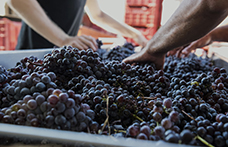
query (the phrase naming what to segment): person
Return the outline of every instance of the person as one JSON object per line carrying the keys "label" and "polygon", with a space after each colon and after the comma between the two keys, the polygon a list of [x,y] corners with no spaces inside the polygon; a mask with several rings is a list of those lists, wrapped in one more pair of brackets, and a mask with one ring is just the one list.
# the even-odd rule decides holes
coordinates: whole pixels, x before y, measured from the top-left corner
{"label": "person", "polygon": [[171,55],[175,55],[179,58],[182,57],[186,57],[194,50],[198,48],[202,48],[209,45],[215,41],[222,42],[228,42],[228,25],[223,25],[225,26],[221,26],[214,29],[207,34],[201,38],[197,40],[192,42],[188,45],[186,46],[180,47],[169,52],[168,53],[167,55],[169,56]]}
{"label": "person", "polygon": [[95,51],[97,47],[96,41],[94,37],[82,35],[83,36],[76,36],[79,29],[84,12],[85,5],[89,11],[88,13],[91,20],[99,26],[105,29],[109,29],[114,33],[118,33],[126,37],[134,38],[135,41],[140,45],[144,46],[148,40],[143,36],[141,32],[130,26],[124,23],[117,21],[108,15],[100,9],[97,0],[65,0],[67,1],[59,0],[52,1],[42,0],[8,0],[7,2],[10,7],[21,17],[23,21],[21,30],[18,39],[18,43],[15,49],[31,49],[52,48],[55,46],[61,47],[66,45],[70,45],[77,48],[81,50],[91,48]]}
{"label": "person", "polygon": [[184,0],[170,18],[155,34],[149,41],[145,47],[139,52],[134,54],[123,60],[123,62],[127,63],[142,62],[153,62],[158,70],[163,68],[163,66],[165,57],[167,52],[182,46],[185,46],[190,43],[204,36],[218,25],[223,20],[227,17],[228,13],[228,0]]}

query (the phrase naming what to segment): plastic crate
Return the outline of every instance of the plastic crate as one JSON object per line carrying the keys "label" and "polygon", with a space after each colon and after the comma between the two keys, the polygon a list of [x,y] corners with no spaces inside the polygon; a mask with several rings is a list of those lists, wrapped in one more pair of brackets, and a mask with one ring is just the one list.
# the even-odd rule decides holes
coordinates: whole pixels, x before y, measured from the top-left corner
{"label": "plastic crate", "polygon": [[131,26],[140,27],[155,27],[155,28],[160,26],[161,19],[162,5],[162,0],[156,0],[156,1],[153,6],[149,7],[144,7],[146,6],[140,7],[133,7],[126,5],[125,19],[125,23],[126,23]]}
{"label": "plastic crate", "polygon": [[17,22],[9,20],[8,18],[1,18],[0,21],[0,51],[9,50],[15,50],[15,49],[17,42],[17,38],[19,34],[21,26],[21,22]]}
{"label": "plastic crate", "polygon": [[4,19],[0,19],[0,51],[6,50],[9,49],[9,44],[8,35],[9,37],[8,32],[8,27],[9,27],[8,23],[8,19],[2,18]]}
{"label": "plastic crate", "polygon": [[127,0],[126,2],[128,6],[139,7],[144,6],[148,7],[152,7],[156,6],[157,2],[157,0]]}

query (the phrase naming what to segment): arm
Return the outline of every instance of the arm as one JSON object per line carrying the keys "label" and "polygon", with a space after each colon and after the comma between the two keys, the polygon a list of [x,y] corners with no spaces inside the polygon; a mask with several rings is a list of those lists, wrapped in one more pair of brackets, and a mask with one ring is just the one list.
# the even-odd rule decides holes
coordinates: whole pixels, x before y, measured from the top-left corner
{"label": "arm", "polygon": [[164,61],[164,57],[167,52],[173,49],[178,47],[183,46],[197,39],[198,39],[206,34],[214,28],[227,16],[228,12],[228,1],[224,0],[218,0],[220,1],[212,0],[184,0],[168,21],[164,26],[162,26],[148,43],[146,47],[139,53],[124,60],[124,62],[134,62],[138,61],[140,62],[147,61],[145,60],[154,62],[157,66],[157,68],[162,68]]}
{"label": "arm", "polygon": [[114,19],[107,14],[102,11],[101,10],[98,4],[97,0],[87,0],[86,5],[86,7],[89,9],[86,9],[88,15],[91,21],[101,27],[111,32],[116,34],[120,34],[126,37],[129,37],[135,39],[135,41],[139,43],[140,45],[145,46],[147,42],[147,40],[141,33],[141,32],[134,28],[124,23],[122,23]]}
{"label": "arm", "polygon": [[77,47],[79,47],[79,49],[85,49],[86,45],[92,47],[96,50],[95,45],[90,43],[89,40],[94,40],[90,37],[86,38],[88,37],[83,36],[82,38],[78,38],[69,36],[60,28],[55,23],[51,21],[45,13],[44,11],[36,0],[8,0],[8,4],[25,22],[26,23],[34,30],[49,41],[56,45],[60,47],[66,45],[71,45]]}
{"label": "arm", "polygon": [[208,33],[206,36],[210,36],[212,38],[209,40],[214,41],[228,42],[228,34],[227,36],[228,32],[228,25],[224,25],[226,26],[222,26],[215,29]]}
{"label": "arm", "polygon": [[187,46],[178,48],[174,50],[168,52],[168,55],[175,55],[180,58],[180,57],[184,57],[188,56],[191,52],[193,50],[198,49],[196,48],[201,48],[210,44],[214,41],[217,41],[228,42],[228,25],[224,26],[223,26],[216,28],[201,38],[195,41],[194,41],[188,45]]}

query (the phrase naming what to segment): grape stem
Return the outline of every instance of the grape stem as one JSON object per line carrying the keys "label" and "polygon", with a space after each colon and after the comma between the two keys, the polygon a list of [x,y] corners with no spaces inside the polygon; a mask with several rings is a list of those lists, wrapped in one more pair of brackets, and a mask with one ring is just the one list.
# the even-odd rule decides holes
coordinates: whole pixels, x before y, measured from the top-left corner
{"label": "grape stem", "polygon": [[143,122],[145,121],[141,119],[141,118],[134,114],[132,114],[134,117],[142,122]]}
{"label": "grape stem", "polygon": [[197,122],[199,121],[196,120],[188,114],[183,110],[182,111],[183,113],[193,120]]}
{"label": "grape stem", "polygon": [[102,133],[104,129],[107,124],[108,124],[109,132],[109,136],[111,132],[109,124],[109,117],[108,112],[109,102],[109,98],[106,93],[107,100],[106,101],[106,115],[107,117],[101,130]]}
{"label": "grape stem", "polygon": [[29,63],[33,65],[39,66],[43,66],[43,64],[37,63],[33,63],[32,61],[28,60]]}
{"label": "grape stem", "polygon": [[154,97],[143,97],[143,99],[145,99],[154,100],[158,98]]}
{"label": "grape stem", "polygon": [[90,134],[91,133],[89,127],[87,127],[87,132]]}
{"label": "grape stem", "polygon": [[114,129],[115,132],[120,133],[126,133],[126,131],[124,130],[120,130]]}
{"label": "grape stem", "polygon": [[198,139],[207,146],[210,147],[215,147],[209,143],[198,135],[194,138],[197,139]]}
{"label": "grape stem", "polygon": [[116,120],[111,123],[112,126],[117,123],[121,123],[121,120]]}

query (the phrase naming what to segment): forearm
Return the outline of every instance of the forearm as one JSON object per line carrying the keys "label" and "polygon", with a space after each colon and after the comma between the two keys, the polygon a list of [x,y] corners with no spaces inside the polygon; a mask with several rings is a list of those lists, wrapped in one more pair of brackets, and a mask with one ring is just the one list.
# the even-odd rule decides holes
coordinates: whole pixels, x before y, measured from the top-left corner
{"label": "forearm", "polygon": [[[160,54],[164,54],[169,51],[173,49],[187,44],[202,37],[218,25],[227,15],[227,2],[224,0],[217,1],[209,0],[185,0],[175,12],[164,26],[161,27],[149,42],[147,45],[151,53]],[[212,7],[210,3],[217,2],[217,5]]]}
{"label": "forearm", "polygon": [[208,35],[211,36],[211,40],[214,41],[228,42],[228,25],[224,25],[226,26],[222,26],[215,29],[211,31]]}
{"label": "forearm", "polygon": [[94,23],[103,28],[111,32],[116,34],[120,34],[126,37],[134,38],[135,37],[140,34],[140,32],[134,28],[124,23],[119,22],[108,15],[106,13],[102,12],[102,14],[98,17],[93,18],[93,23]]}
{"label": "forearm", "polygon": [[114,19],[102,11],[101,10],[98,4],[97,0],[87,0],[86,4],[87,8],[86,11],[91,21],[95,24],[105,29],[110,32],[117,34],[120,34],[126,37],[128,37],[132,38],[136,37],[141,34],[138,30],[122,22],[120,22]]}
{"label": "forearm", "polygon": [[9,5],[22,19],[26,23],[34,30],[39,34],[45,38],[49,41],[58,46],[62,46],[64,43],[64,39],[69,36],[63,31],[55,24],[51,21],[45,13],[44,11],[36,0],[9,0],[8,3]]}

